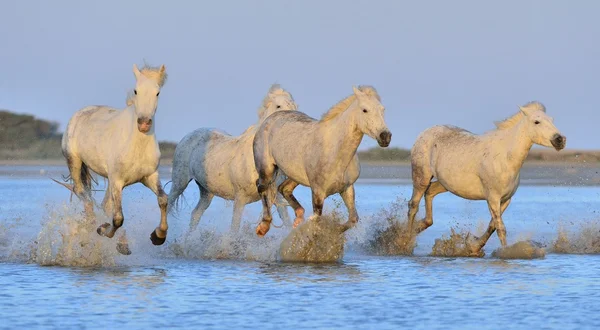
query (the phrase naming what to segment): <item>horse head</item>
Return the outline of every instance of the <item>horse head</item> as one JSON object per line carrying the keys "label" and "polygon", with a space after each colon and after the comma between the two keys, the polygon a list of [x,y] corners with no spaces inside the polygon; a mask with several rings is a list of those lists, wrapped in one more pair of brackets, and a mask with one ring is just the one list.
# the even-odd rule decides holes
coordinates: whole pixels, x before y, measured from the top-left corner
{"label": "horse head", "polygon": [[358,119],[357,122],[359,130],[365,134],[376,140],[381,147],[386,147],[390,145],[392,135],[386,124],[384,117],[385,107],[381,104],[379,96],[373,87],[364,86],[362,87],[353,87],[357,102]]}
{"label": "horse head", "polygon": [[156,111],[161,87],[163,86],[166,78],[166,69],[164,65],[157,69],[148,67],[143,67],[141,71],[134,63],[133,70],[136,80],[136,85],[133,98],[128,100],[128,104],[130,103],[134,106],[138,130],[143,133],[147,133],[152,129],[153,119]]}
{"label": "horse head", "polygon": [[258,111],[258,116],[261,121],[265,119],[273,113],[277,111],[293,110],[297,110],[297,106],[291,94],[277,84],[272,85],[264,99],[262,104]]}
{"label": "horse head", "polygon": [[540,102],[531,102],[527,104],[519,107],[520,111],[524,116],[525,120],[526,129],[533,143],[548,147],[553,147],[558,151],[566,147],[566,137],[560,133],[560,132],[553,123],[553,118],[547,115],[545,107]]}

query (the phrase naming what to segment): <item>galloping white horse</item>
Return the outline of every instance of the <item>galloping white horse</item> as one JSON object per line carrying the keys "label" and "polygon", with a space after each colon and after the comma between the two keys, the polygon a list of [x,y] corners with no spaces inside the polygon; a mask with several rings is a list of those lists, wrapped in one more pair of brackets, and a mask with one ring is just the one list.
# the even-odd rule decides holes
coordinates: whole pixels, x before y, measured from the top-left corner
{"label": "galloping white horse", "polygon": [[[92,180],[90,170],[108,179],[108,185],[102,205],[105,212],[113,217],[112,227],[109,223],[102,224],[97,230],[99,234],[112,238],[117,230],[123,223],[124,218],[121,204],[123,188],[140,181],[157,195],[161,213],[160,225],[153,231],[150,238],[154,245],[160,245],[165,242],[168,228],[167,219],[167,196],[163,191],[158,172],[160,153],[154,131],[154,119],[161,87],[164,85],[167,75],[164,65],[159,68],[143,67],[141,71],[135,64],[133,70],[136,80],[134,95],[126,101],[128,105],[123,111],[105,106],[88,106],[76,112],[69,122],[62,140],[62,152],[66,159],[73,185],[69,188],[84,202],[87,218],[93,220],[93,203],[91,193]],[[118,251],[124,254],[131,254],[126,242],[120,242],[117,246]]]}
{"label": "galloping white horse", "polygon": [[[216,129],[200,128],[185,136],[177,146],[175,151],[173,163],[172,185],[169,195],[169,209],[172,210],[178,199],[193,178],[200,189],[200,199],[192,213],[190,224],[190,231],[195,230],[201,217],[210,204],[215,195],[225,199],[234,201],[234,207],[231,230],[235,232],[239,230],[242,213],[246,204],[258,201],[260,197],[256,189],[256,182],[258,175],[255,169],[252,153],[252,144],[257,127],[263,120],[276,111],[296,110],[297,106],[290,93],[286,91],[278,85],[272,85],[258,112],[259,123],[248,128],[242,135],[235,137]],[[276,208],[285,225],[290,223],[284,200],[280,199]]]}
{"label": "galloping white horse", "polygon": [[263,122],[255,135],[253,148],[255,165],[259,176],[257,187],[263,202],[263,218],[256,230],[257,235],[263,236],[268,232],[272,218],[270,210],[275,192],[274,177],[280,169],[288,178],[277,188],[295,210],[296,219],[294,227],[303,221],[304,210],[293,195],[293,191],[299,184],[310,187],[312,192],[313,215],[322,216],[324,199],[335,193],[340,194],[349,212],[349,219],[342,229],[347,230],[359,220],[355,206],[355,194],[353,185],[359,176],[360,168],[356,151],[365,134],[377,140],[380,146],[387,147],[392,139],[384,119],[384,108],[375,89],[369,86],[354,87],[354,93],[333,107],[318,121],[301,112],[293,111],[275,113]]}
{"label": "galloping white horse", "polygon": [[[413,146],[411,153],[413,188],[412,197],[408,204],[409,208],[408,215],[411,232],[414,228],[414,220],[421,198],[425,194],[426,217],[417,223],[416,234],[433,225],[432,210],[432,200],[438,194],[449,191],[458,196],[472,200],[486,200],[492,217],[487,230],[482,237],[468,240],[468,248],[473,255],[477,255],[496,229],[503,248],[507,246],[506,239],[506,231],[502,217],[519,185],[519,172],[533,144],[556,148],[557,152],[565,147],[566,139],[553,124],[553,119],[547,115],[545,107],[540,102],[531,102],[519,108],[519,112],[503,121],[496,123],[497,129],[482,135],[475,135],[468,131],[452,126],[435,126],[422,132]],[[438,180],[432,182],[433,177]]]}

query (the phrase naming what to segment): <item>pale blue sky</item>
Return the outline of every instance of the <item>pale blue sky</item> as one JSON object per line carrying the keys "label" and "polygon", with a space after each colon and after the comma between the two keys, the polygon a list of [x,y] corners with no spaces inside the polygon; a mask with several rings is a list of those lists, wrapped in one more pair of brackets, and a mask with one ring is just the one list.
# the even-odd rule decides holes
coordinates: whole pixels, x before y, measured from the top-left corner
{"label": "pale blue sky", "polygon": [[[0,107],[58,121],[62,128],[73,113],[84,105],[99,104],[123,107],[127,90],[134,86],[132,63],[166,64],[170,78],[162,91],[156,120],[158,139],[176,141],[197,127],[217,127],[237,135],[256,120],[256,109],[271,83],[279,82],[293,94],[301,110],[316,118],[334,103],[351,93],[353,84],[370,84],[377,88],[387,109],[386,118],[393,135],[392,146],[410,147],[421,130],[436,124],[454,124],[479,133],[493,128],[493,121],[509,116],[517,110],[517,105],[536,99],[545,103],[556,124],[568,138],[568,148],[600,149],[599,115],[600,65],[600,1],[356,1],[352,0],[254,1],[160,1],[148,0],[108,1],[49,1],[3,0],[0,9]],[[363,148],[377,144],[365,138]]]}

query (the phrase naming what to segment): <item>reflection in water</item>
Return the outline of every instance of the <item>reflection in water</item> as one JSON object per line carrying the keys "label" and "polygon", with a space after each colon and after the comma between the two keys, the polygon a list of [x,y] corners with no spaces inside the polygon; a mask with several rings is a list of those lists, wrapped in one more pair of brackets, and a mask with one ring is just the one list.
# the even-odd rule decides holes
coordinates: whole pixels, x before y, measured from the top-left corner
{"label": "reflection in water", "polygon": [[346,264],[342,263],[334,264],[312,263],[271,263],[267,264],[261,264],[258,269],[261,275],[265,275],[276,282],[304,283],[321,282],[334,282],[338,283],[349,282],[357,282],[362,281],[363,277],[359,266],[352,264]]}

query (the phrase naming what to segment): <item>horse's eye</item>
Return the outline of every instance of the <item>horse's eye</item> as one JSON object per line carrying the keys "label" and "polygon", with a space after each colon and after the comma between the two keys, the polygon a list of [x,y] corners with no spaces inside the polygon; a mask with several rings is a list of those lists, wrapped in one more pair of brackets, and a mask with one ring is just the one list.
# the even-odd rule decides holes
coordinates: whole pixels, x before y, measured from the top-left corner
{"label": "horse's eye", "polygon": [[537,120],[534,122],[536,125],[540,124],[540,121]]}
{"label": "horse's eye", "polygon": [[158,97],[160,93],[161,92],[157,92],[156,96]]}
{"label": "horse's eye", "polygon": [[363,109],[363,111],[362,109],[363,113],[367,113],[368,112],[367,109]]}
{"label": "horse's eye", "polygon": [[137,95],[137,90],[134,90],[134,94]]}
{"label": "horse's eye", "polygon": [[278,109],[282,107],[279,105],[276,106],[277,110]]}

